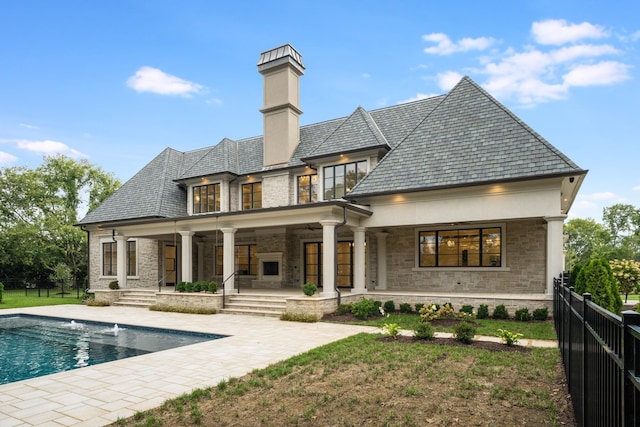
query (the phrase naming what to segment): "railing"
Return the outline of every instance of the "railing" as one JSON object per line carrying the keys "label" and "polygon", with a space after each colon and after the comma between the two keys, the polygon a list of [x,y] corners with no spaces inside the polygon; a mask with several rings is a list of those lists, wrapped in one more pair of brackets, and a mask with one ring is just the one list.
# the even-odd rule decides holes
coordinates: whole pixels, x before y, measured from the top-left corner
{"label": "railing", "polygon": [[[225,290],[226,286],[225,285],[227,281],[233,277],[237,278],[238,274],[238,271],[235,271],[225,279],[223,281],[221,285],[222,287],[223,298],[222,301],[222,306],[223,310],[225,308],[226,300],[226,294]],[[239,280],[234,280],[234,283],[238,283],[237,284],[238,295],[240,292],[240,284]]]}
{"label": "railing", "polygon": [[65,298],[74,297],[79,299],[81,297],[80,286],[81,280],[74,279],[71,283],[67,283],[57,284],[49,282],[44,282],[36,280],[27,280],[20,278],[4,278],[0,280],[4,287],[3,295],[8,296],[42,297],[51,298]]}
{"label": "railing", "polygon": [[640,313],[629,311],[623,312],[621,317],[614,314],[594,303],[588,293],[581,295],[576,294],[563,278],[554,279],[554,319],[562,359],[573,404],[576,419],[581,426],[636,426],[640,421],[640,378],[635,374],[640,373]]}

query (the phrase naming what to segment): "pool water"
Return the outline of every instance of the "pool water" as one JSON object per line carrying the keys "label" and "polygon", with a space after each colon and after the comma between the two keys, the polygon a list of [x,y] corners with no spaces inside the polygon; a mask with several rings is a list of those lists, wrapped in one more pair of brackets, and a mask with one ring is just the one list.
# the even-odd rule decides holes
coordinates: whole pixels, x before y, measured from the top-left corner
{"label": "pool water", "polygon": [[98,364],[215,339],[223,338],[223,335],[205,334],[123,325],[26,315],[0,316],[0,384],[4,384],[54,373]]}

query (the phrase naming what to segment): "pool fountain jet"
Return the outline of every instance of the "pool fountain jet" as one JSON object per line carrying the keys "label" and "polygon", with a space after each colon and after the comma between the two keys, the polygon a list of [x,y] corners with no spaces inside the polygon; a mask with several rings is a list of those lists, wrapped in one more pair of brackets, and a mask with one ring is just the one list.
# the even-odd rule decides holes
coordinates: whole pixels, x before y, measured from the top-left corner
{"label": "pool fountain jet", "polygon": [[119,332],[118,324],[114,324],[113,330],[114,334],[114,336],[118,336],[118,330]]}

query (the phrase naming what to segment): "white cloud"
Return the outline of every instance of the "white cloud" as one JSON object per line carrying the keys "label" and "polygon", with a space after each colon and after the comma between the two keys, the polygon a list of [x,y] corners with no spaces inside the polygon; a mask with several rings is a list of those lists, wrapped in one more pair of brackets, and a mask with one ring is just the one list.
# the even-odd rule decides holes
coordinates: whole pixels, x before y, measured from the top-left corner
{"label": "white cloud", "polygon": [[50,155],[61,154],[73,158],[78,158],[87,157],[87,156],[61,142],[46,140],[41,141],[25,140],[19,140],[17,143],[18,148],[44,155]]}
{"label": "white cloud", "polygon": [[362,72],[361,77],[367,79],[371,77],[372,76],[368,73],[363,73]]}
{"label": "white cloud", "polygon": [[28,129],[39,129],[39,127],[33,125],[22,123],[20,123],[19,126]]}
{"label": "white cloud", "polygon": [[216,105],[218,106],[223,104],[222,100],[218,98],[212,98],[205,101],[205,103],[209,105]]}
{"label": "white cloud", "polygon": [[452,42],[448,35],[441,33],[430,33],[421,37],[424,41],[436,43],[436,46],[428,47],[424,49],[424,52],[429,54],[444,55],[448,55],[459,52],[464,52],[472,50],[485,50],[495,43],[494,39],[486,37],[470,38],[465,38],[461,39],[456,43]]}
{"label": "white cloud", "polygon": [[464,76],[454,71],[448,71],[443,73],[438,73],[436,77],[440,88],[445,91],[448,91],[454,87]]}
{"label": "white cloud", "polygon": [[574,42],[585,39],[597,39],[607,37],[608,33],[603,27],[586,22],[578,24],[568,23],[563,19],[551,19],[532,23],[531,31],[535,41],[540,44],[547,45],[559,45]]}
{"label": "white cloud", "polygon": [[153,67],[143,66],[132,76],[127,81],[127,85],[138,92],[149,92],[164,95],[175,95],[188,97],[203,90],[203,86],[166,73]]}
{"label": "white cloud", "polygon": [[640,185],[636,185],[638,186],[635,186],[631,189],[634,191],[640,191]]}
{"label": "white cloud", "polygon": [[581,86],[604,85],[614,84],[629,79],[628,71],[630,66],[618,62],[610,61],[605,61],[594,64],[581,64],[576,66],[563,77],[564,82],[571,86]]}
{"label": "white cloud", "polygon": [[0,165],[7,165],[13,163],[18,159],[17,157],[5,152],[0,152]]}
{"label": "white cloud", "polygon": [[401,104],[429,98],[431,97],[441,95],[439,94],[429,94],[419,93],[414,96],[405,100],[398,102],[398,104]]}

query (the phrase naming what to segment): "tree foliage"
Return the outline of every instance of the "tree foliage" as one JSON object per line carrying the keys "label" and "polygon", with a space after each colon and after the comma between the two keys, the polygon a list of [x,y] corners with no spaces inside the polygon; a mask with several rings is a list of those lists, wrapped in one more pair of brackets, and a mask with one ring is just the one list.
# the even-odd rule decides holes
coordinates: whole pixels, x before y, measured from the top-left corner
{"label": "tree foliage", "polygon": [[638,292],[638,286],[640,283],[640,262],[632,260],[620,260],[616,259],[609,262],[611,268],[614,276],[618,283],[620,291],[625,295],[625,303],[629,294]]}
{"label": "tree foliage", "polygon": [[87,237],[85,232],[74,226],[85,213],[97,206],[117,189],[121,184],[117,178],[85,160],[76,160],[60,155],[45,158],[43,164],[36,168],[10,167],[0,169],[0,276],[7,278],[17,278],[33,281],[50,282],[52,277],[57,277],[68,268],[73,277],[83,277],[86,273],[86,257]]}
{"label": "tree foliage", "polygon": [[581,269],[578,278],[579,282],[585,286],[585,291],[591,294],[592,301],[604,308],[614,313],[619,314],[622,307],[622,301],[619,288],[608,262],[603,259],[592,259],[588,264]]}

